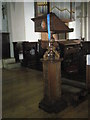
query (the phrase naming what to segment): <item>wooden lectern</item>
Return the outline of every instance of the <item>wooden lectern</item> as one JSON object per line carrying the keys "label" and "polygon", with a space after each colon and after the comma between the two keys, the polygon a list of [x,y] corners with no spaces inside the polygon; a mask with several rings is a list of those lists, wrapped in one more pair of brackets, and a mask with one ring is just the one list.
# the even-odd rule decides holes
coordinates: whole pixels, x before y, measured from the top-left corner
{"label": "wooden lectern", "polygon": [[[42,60],[43,64],[43,71],[44,87],[44,96],[40,103],[39,104],[39,108],[40,108],[46,111],[51,113],[52,112],[58,112],[62,110],[67,107],[67,103],[63,98],[61,91],[61,61],[59,53],[57,52],[55,47],[53,46],[54,40],[52,37],[51,40],[49,42],[47,50],[44,55]],[[74,29],[69,29],[68,26],[66,26],[64,22],[57,17],[54,13],[50,13],[50,29],[52,32],[53,33],[61,33],[72,32],[73,30]],[[47,24],[47,14],[45,15],[34,18],[31,19],[35,22],[35,31],[38,32],[46,32],[48,31]]]}

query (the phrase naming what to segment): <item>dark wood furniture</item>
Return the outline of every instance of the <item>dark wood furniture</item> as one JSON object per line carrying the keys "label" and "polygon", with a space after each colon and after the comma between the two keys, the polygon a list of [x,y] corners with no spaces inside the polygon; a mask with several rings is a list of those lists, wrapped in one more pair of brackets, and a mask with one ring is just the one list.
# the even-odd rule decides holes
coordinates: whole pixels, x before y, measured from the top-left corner
{"label": "dark wood furniture", "polygon": [[1,33],[0,34],[0,41],[3,41],[1,42],[2,44],[2,51],[1,49],[2,53],[2,59],[10,58],[10,44],[9,33],[3,33],[5,32]]}
{"label": "dark wood furniture", "polygon": [[23,55],[23,59],[21,65],[22,63],[22,66],[28,67],[32,69],[42,70],[42,62],[40,60],[43,56],[46,50],[47,49],[43,49],[41,46],[41,42],[40,41],[38,42],[30,42],[26,41],[28,42],[22,41],[24,42],[13,42],[14,50],[14,55],[16,62],[20,62],[19,58],[19,54],[22,53]]}
{"label": "dark wood furniture", "polygon": [[22,46],[23,42],[18,42],[20,41],[16,42],[13,42],[14,54],[15,60],[16,62],[20,62],[19,58],[19,54],[22,53],[23,55],[23,44]]}
{"label": "dark wood furniture", "polygon": [[[82,49],[85,56],[88,55],[90,55],[90,41],[83,41],[82,43],[83,49]],[[86,65],[86,83],[89,94],[90,92],[90,65]]]}
{"label": "dark wood furniture", "polygon": [[84,51],[83,50],[82,42],[81,41],[83,40],[71,40],[64,42],[65,41],[59,42],[60,51],[61,55],[62,58],[63,56],[63,60],[61,65],[62,67],[61,66],[62,70],[62,76],[72,80],[72,79],[77,81],[84,82],[85,82],[86,78],[86,56]]}
{"label": "dark wood furniture", "polygon": [[[58,40],[54,42],[54,46],[57,48],[55,49],[60,53],[60,57],[64,59],[63,60],[61,66],[62,66],[61,68],[62,72],[65,71],[63,72],[71,73],[75,73],[79,72],[80,73],[85,72],[86,67],[86,63],[84,62],[86,62],[86,58],[84,52],[81,50],[83,49],[82,46],[83,48],[81,41],[82,40]],[[39,47],[42,48],[43,51],[47,49],[48,45],[48,41],[45,41],[39,40]],[[43,52],[42,56],[44,53],[45,52]]]}
{"label": "dark wood furniture", "polygon": [[54,112],[56,113],[61,111],[65,109],[67,106],[67,102],[62,98],[61,83],[61,61],[60,59],[58,60],[53,59],[55,60],[45,60],[43,59],[43,72],[44,88],[44,94],[43,98],[40,102],[39,104],[39,108],[40,108],[46,111],[47,112],[51,113]]}
{"label": "dark wood furniture", "polygon": [[84,54],[86,54],[84,55],[90,54],[90,41],[82,41],[82,46],[83,50],[82,48]]}
{"label": "dark wood furniture", "polygon": [[14,55],[15,61],[18,62],[19,62],[19,52],[17,47],[15,46],[17,46],[17,42],[13,42]]}
{"label": "dark wood furniture", "polygon": [[23,47],[23,58],[24,56],[23,62],[23,66],[30,67],[28,68],[40,70],[42,69],[42,65],[40,59],[42,56],[41,52],[43,51],[41,51],[40,53],[39,46],[38,42],[24,42],[22,43]]}
{"label": "dark wood furniture", "polygon": [[[78,69],[79,65],[78,67],[79,63],[79,59],[81,50],[81,45],[80,40],[75,41],[77,40],[66,40],[64,41],[58,41],[59,46],[61,55],[62,58],[63,56],[62,69],[63,69],[68,72],[78,72],[78,71],[79,67]],[[72,66],[72,70],[70,67],[70,66]],[[67,68],[69,67],[70,69]]]}
{"label": "dark wood furniture", "polygon": [[67,107],[67,103],[66,101],[62,99],[61,84],[61,62],[62,58],[61,60],[60,55],[57,51],[55,47],[54,42],[55,42],[54,39],[51,39],[50,41],[47,49],[43,56],[42,62],[43,66],[43,71],[44,87],[44,94],[43,98],[39,104],[39,107],[44,110],[48,112],[59,112]]}
{"label": "dark wood furniture", "polygon": [[89,94],[90,92],[90,65],[87,65],[86,68],[86,83]]}

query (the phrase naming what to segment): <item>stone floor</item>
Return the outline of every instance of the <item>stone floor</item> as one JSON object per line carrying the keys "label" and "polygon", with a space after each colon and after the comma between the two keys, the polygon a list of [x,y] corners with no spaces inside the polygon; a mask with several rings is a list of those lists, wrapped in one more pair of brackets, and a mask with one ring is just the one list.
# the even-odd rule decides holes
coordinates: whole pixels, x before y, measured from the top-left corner
{"label": "stone floor", "polygon": [[87,99],[78,105],[79,106],[74,107],[70,105],[66,109],[61,112],[56,114],[54,113],[50,114],[46,112],[41,109],[39,109],[38,105],[41,100],[43,97],[43,80],[42,76],[43,76],[42,72],[26,68],[19,68],[15,69],[8,69],[10,70],[4,69],[2,71],[2,117],[5,118],[88,118],[88,99]]}

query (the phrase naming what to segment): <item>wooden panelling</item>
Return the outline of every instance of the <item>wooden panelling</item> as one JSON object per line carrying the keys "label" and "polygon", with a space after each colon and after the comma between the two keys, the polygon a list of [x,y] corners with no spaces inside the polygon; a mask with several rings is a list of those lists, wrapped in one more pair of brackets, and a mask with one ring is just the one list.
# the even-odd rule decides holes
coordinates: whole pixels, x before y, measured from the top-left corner
{"label": "wooden panelling", "polygon": [[24,55],[23,64],[24,66],[29,67],[32,69],[38,69],[38,70],[42,69],[40,60],[41,56],[41,53],[40,55],[38,48],[39,50],[38,46],[39,48],[38,43],[39,42],[24,42],[22,43],[23,45],[23,57]]}
{"label": "wooden panelling", "polygon": [[90,91],[90,65],[87,65],[86,68],[86,82],[88,90],[89,93]]}
{"label": "wooden panelling", "polygon": [[83,50],[84,54],[90,54],[90,41],[84,41],[82,42]]}
{"label": "wooden panelling", "polygon": [[20,47],[18,46],[18,42],[13,42],[14,53],[15,61],[18,62],[19,62],[19,57]]}
{"label": "wooden panelling", "polygon": [[43,61],[43,73],[44,79],[43,77],[44,81],[44,86],[45,84],[44,89],[45,94],[44,92],[45,96],[43,97],[47,97],[47,99],[51,101],[54,100],[56,100],[61,97],[61,65],[60,61],[52,61],[54,62],[47,61]]}
{"label": "wooden panelling", "polygon": [[[0,36],[3,36],[2,37],[2,58],[9,58],[10,56],[10,46],[9,33],[3,33],[1,34],[0,32]],[[1,40],[1,37],[0,38]]]}

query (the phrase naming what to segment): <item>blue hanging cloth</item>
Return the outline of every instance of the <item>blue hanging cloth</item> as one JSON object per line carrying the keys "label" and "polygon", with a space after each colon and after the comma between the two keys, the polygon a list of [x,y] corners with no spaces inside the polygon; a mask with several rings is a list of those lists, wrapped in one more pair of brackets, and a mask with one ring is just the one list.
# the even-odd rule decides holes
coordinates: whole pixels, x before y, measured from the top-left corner
{"label": "blue hanging cloth", "polygon": [[48,39],[50,42],[51,37],[50,30],[50,14],[47,14],[47,22],[48,34]]}

